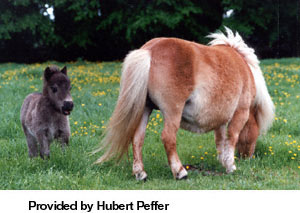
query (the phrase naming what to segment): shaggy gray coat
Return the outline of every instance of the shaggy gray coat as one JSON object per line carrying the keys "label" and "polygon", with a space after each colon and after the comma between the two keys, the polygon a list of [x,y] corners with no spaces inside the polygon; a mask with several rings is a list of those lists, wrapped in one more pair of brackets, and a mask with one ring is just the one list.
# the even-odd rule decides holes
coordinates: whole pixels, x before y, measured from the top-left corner
{"label": "shaggy gray coat", "polygon": [[45,68],[44,77],[43,93],[33,93],[28,95],[25,99],[21,109],[21,122],[26,138],[28,147],[29,157],[35,157],[38,153],[38,144],[41,158],[49,157],[50,153],[50,144],[53,139],[58,139],[63,146],[68,144],[70,135],[70,129],[68,116],[73,108],[73,104],[70,92],[71,87],[70,85],[70,81],[67,75],[67,70],[65,66],[61,71],[55,66]]}

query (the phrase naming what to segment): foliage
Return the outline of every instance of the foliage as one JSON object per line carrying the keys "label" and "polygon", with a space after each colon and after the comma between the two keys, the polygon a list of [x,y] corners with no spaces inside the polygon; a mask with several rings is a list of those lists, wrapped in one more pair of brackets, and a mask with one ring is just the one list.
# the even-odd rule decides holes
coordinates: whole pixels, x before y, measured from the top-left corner
{"label": "foliage", "polygon": [[149,1],[145,0],[139,1],[123,1],[119,0],[117,4],[118,6],[107,4],[106,5],[104,0],[102,4],[103,12],[103,20],[98,28],[106,30],[112,26],[116,26],[111,31],[112,35],[118,36],[123,34],[128,42],[135,48],[137,44],[141,45],[146,41],[154,37],[165,36],[171,36],[199,41],[212,30],[216,29],[222,23],[222,13],[221,2],[217,0],[210,1],[210,4],[205,1],[194,1],[167,0]]}
{"label": "foliage", "polygon": [[[152,38],[164,36],[171,37],[177,37],[202,43],[207,43],[205,36],[217,29],[223,29],[224,25],[238,31],[255,50],[261,58],[296,56],[300,56],[300,22],[299,18],[300,4],[298,0],[292,0],[284,2],[279,0],[254,1],[242,0],[191,0],[187,1],[175,0],[79,0],[75,1],[69,0],[0,0],[0,48],[1,54],[0,61],[33,62],[37,61],[54,60],[67,61],[82,58],[90,60],[111,60],[122,59],[131,50],[139,47]],[[47,12],[49,8],[53,8],[55,18],[51,19]],[[233,11],[230,16],[226,15],[228,11]]]}
{"label": "foliage", "polygon": [[244,35],[250,44],[255,47],[256,51],[263,57],[275,57],[298,56],[300,55],[299,33],[300,33],[300,22],[299,18],[300,6],[299,1],[293,0],[285,2],[278,0],[252,1],[242,0],[223,0],[224,11],[233,10],[232,16],[224,18],[223,25],[224,25],[236,30]]}
{"label": "foliage", "polygon": [[[144,0],[140,1],[136,0],[116,0],[112,1],[104,0],[80,0],[76,1],[68,0],[47,0],[21,1],[6,0],[1,1],[0,18],[0,38],[6,39],[1,41],[0,49],[9,54],[6,56],[18,61],[31,61],[30,54],[27,53],[29,48],[33,53],[32,57],[35,61],[39,53],[39,48],[44,50],[45,58],[64,60],[69,60],[79,57],[89,58],[94,60],[123,58],[130,49],[137,48],[151,38],[161,36],[171,36],[184,38],[197,41],[204,41],[203,37],[221,25],[223,11],[220,0],[204,1],[196,1],[162,0],[154,1]],[[46,4],[50,7],[53,7],[55,19],[51,20],[44,14],[47,9]],[[20,55],[16,58],[10,50],[18,48]],[[18,46],[12,44],[18,39],[21,39]],[[26,49],[22,44],[28,42],[28,46]],[[7,58],[1,58],[4,62]],[[37,51],[35,55],[33,50]]]}
{"label": "foliage", "polygon": [[[271,95],[276,107],[276,116],[273,126],[268,133],[259,138],[255,155],[252,159],[236,159],[237,171],[233,174],[228,175],[217,160],[213,133],[200,135],[181,130],[177,133],[177,147],[179,155],[183,164],[188,165],[189,179],[181,181],[174,180],[169,167],[160,135],[163,127],[163,119],[160,111],[153,111],[148,124],[143,152],[144,164],[149,177],[147,182],[137,182],[132,174],[132,151],[129,152],[129,159],[119,164],[108,162],[102,165],[92,165],[99,155],[91,156],[90,152],[96,147],[111,115],[118,96],[121,64],[117,62],[94,63],[81,61],[64,64],[55,62],[28,64],[9,63],[0,65],[0,112],[1,116],[0,129],[0,189],[197,189],[300,189],[299,181],[300,169],[300,141],[299,120],[300,110],[298,102],[300,98],[299,85],[300,59],[284,59],[280,60],[262,60],[262,69]],[[41,91],[42,87],[42,72],[46,66],[53,63],[61,67],[67,65],[73,88],[71,92],[76,106],[70,116],[70,122],[72,134],[69,147],[63,152],[55,141],[51,146],[51,159],[43,161],[39,158],[29,159],[27,150],[25,137],[22,131],[19,116],[21,106],[24,99],[29,93]]]}

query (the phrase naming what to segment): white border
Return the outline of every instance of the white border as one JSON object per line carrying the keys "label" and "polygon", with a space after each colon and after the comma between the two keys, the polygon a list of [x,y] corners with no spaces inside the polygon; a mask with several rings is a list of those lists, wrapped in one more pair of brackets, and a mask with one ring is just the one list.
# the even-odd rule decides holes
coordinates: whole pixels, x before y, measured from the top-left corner
{"label": "white border", "polygon": [[[200,212],[222,212],[239,213],[276,212],[295,212],[299,211],[299,205],[300,191],[212,191],[183,191],[179,190],[151,191],[122,191],[118,190],[110,191],[36,191],[11,191],[0,191],[0,197],[1,203],[0,208],[0,212],[9,213],[63,212],[85,213],[87,211],[75,211],[71,210],[65,211],[61,210],[53,211],[29,211],[29,201],[32,200],[41,203],[47,203],[51,204],[55,201],[59,202],[63,201],[70,204],[74,203],[75,201],[87,203],[92,203],[96,205],[97,201],[105,201],[107,204],[113,201],[124,204],[132,202],[136,204],[137,201],[142,201],[150,203],[154,201],[164,204],[170,204],[168,210],[154,211],[157,212],[179,212],[183,213]],[[150,210],[130,211],[110,211],[96,210],[96,206],[91,212],[93,213],[102,212],[155,212]]]}

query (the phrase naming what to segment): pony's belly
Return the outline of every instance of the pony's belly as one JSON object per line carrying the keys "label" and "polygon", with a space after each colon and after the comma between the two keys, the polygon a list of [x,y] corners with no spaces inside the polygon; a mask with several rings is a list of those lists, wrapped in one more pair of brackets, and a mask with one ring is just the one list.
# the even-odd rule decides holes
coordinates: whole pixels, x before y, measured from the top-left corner
{"label": "pony's belly", "polygon": [[225,98],[223,100],[221,99],[216,103],[212,97],[199,93],[199,91],[195,91],[188,100],[185,105],[182,115],[181,123],[180,127],[189,131],[199,133],[203,133],[208,132],[217,128],[229,122],[234,114],[238,101],[237,99],[233,99],[229,100]]}
{"label": "pony's belly", "polygon": [[197,118],[197,116],[193,117],[188,116],[185,114],[183,114],[180,125],[181,128],[195,133],[204,133],[208,132],[217,128],[225,123],[227,123],[229,119],[225,118],[220,118],[216,119],[215,120],[213,116],[202,116],[202,118]]}

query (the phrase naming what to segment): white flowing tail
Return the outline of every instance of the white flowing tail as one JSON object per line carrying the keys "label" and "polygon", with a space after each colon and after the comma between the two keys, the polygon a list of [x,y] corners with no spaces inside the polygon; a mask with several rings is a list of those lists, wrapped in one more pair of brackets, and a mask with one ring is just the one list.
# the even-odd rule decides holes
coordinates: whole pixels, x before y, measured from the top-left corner
{"label": "white flowing tail", "polygon": [[226,32],[227,36],[221,32],[214,33],[209,35],[208,37],[214,39],[208,43],[212,46],[217,45],[226,45],[230,46],[238,51],[245,59],[253,75],[255,81],[256,91],[255,104],[258,110],[256,117],[260,129],[260,133],[265,133],[271,125],[273,121],[275,112],[275,108],[272,100],[268,92],[266,84],[261,70],[259,65],[259,61],[255,53],[253,48],[248,47],[241,37],[236,31],[235,35],[229,28],[225,27]]}
{"label": "white flowing tail", "polygon": [[141,119],[145,106],[147,94],[147,89],[151,58],[149,50],[139,49],[131,52],[127,55],[123,63],[121,80],[119,97],[114,111],[110,120],[99,149],[95,150],[94,153],[104,149],[106,151],[103,156],[98,159],[96,163],[100,163],[108,160],[111,158],[115,157],[119,159],[126,153]]}

